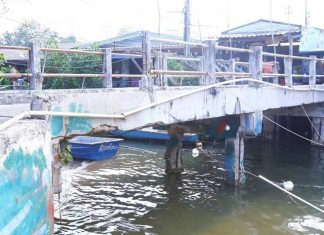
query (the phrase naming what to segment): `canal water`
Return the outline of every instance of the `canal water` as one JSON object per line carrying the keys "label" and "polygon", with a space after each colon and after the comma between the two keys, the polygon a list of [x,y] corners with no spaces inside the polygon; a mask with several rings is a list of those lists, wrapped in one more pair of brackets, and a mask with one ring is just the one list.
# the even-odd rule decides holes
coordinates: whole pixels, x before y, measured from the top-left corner
{"label": "canal water", "polygon": [[[167,176],[164,172],[164,164],[163,155],[165,147],[157,144],[125,142],[114,160],[95,162],[76,162],[68,169],[63,171],[63,192],[60,199],[60,212],[57,196],[55,200],[55,234],[113,234],[208,235],[247,235],[298,234],[324,234],[324,215],[292,199],[285,194],[260,180],[248,175],[244,186],[237,188],[224,185],[224,173],[217,168],[222,168],[222,164],[218,162],[223,160],[222,152],[224,143],[205,146],[209,151],[214,153],[212,158],[201,157],[193,158],[191,154],[191,147],[183,151],[184,172],[178,176]],[[292,145],[274,144],[255,139],[246,140],[245,170],[260,174],[276,182],[291,180],[295,185],[294,193],[324,209],[324,150],[304,145]]]}

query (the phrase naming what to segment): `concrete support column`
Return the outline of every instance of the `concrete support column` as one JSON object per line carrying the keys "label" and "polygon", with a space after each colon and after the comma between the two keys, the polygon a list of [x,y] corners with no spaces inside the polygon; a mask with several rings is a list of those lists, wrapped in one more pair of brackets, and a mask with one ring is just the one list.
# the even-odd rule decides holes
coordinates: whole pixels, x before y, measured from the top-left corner
{"label": "concrete support column", "polygon": [[103,80],[103,88],[112,88],[112,53],[111,49],[109,49],[105,48],[104,50],[103,48],[103,73],[105,76]]}
{"label": "concrete support column", "polygon": [[32,74],[32,76],[30,80],[30,89],[33,90],[42,90],[42,84],[43,80],[41,74],[41,64],[40,51],[40,47],[39,45],[35,43],[32,43],[29,45],[31,49],[29,52],[29,67],[30,71]]}
{"label": "concrete support column", "polygon": [[236,186],[241,184],[244,183],[245,179],[244,172],[243,173],[244,168],[243,164],[244,160],[244,137],[242,133],[239,128],[235,138],[229,138],[225,139],[225,162],[226,178],[226,182],[231,185],[236,185]]}
{"label": "concrete support column", "polygon": [[324,144],[324,139],[323,139],[319,136],[323,136],[324,132],[324,118],[313,117],[312,120],[315,127],[317,131],[316,132],[313,128],[312,133],[312,140],[316,142]]}
{"label": "concrete support column", "polygon": [[62,165],[61,160],[60,149],[60,145],[58,141],[52,141],[52,154],[53,158],[52,169],[52,180],[53,190],[54,194],[60,194],[62,191],[62,186],[61,171]]}
{"label": "concrete support column", "polygon": [[315,87],[316,83],[316,56],[310,56],[311,60],[309,62],[309,76],[310,74],[309,80],[309,84],[311,87]]}
{"label": "concrete support column", "polygon": [[292,70],[292,58],[288,57],[290,58],[284,58],[284,68],[286,76],[285,77],[285,85],[290,86],[288,87],[292,87],[293,83]]}
{"label": "concrete support column", "polygon": [[[155,57],[155,66],[154,66],[156,70],[167,70],[167,57],[165,53],[158,51],[157,50]],[[164,87],[168,86],[167,77],[167,75],[165,74],[159,74],[156,79],[154,84],[162,87]]]}
{"label": "concrete support column", "polygon": [[168,134],[170,135],[170,138],[167,143],[166,151],[164,155],[164,157],[166,161],[166,173],[178,173],[182,171],[183,170],[182,157],[182,139],[184,132],[183,130],[175,125],[171,126],[168,130]]}
{"label": "concrete support column", "polygon": [[[262,51],[262,47],[260,46],[253,46],[249,49],[253,51],[249,54],[249,73],[251,73],[252,74],[252,78],[258,80],[262,80],[262,72],[263,62]],[[248,83],[252,86],[259,86],[259,84],[256,84],[252,82]]]}
{"label": "concrete support column", "polygon": [[[266,119],[262,119],[264,120],[263,125],[263,129],[262,134],[263,138],[270,140],[273,140],[275,138],[276,130],[276,125],[272,122]],[[275,121],[275,115],[266,114],[266,116],[270,118],[270,119]]]}
{"label": "concrete support column", "polygon": [[141,83],[141,87],[144,88],[149,88],[153,86],[150,74],[151,69],[152,65],[151,48],[150,32],[144,32],[142,45],[143,57],[143,77]]}
{"label": "concrete support column", "polygon": [[207,41],[208,47],[203,49],[203,57],[204,63],[203,61],[204,67],[204,72],[208,73],[206,74],[208,75],[204,76],[204,81],[200,83],[202,84],[200,85],[207,85],[216,83],[215,70],[215,51],[216,53],[215,45],[215,41],[213,40]]}
{"label": "concrete support column", "polygon": [[[129,74],[129,60],[125,60],[121,62],[121,74]],[[128,87],[130,85],[129,82],[129,78],[127,77],[122,77],[120,82],[122,88],[123,87]]]}

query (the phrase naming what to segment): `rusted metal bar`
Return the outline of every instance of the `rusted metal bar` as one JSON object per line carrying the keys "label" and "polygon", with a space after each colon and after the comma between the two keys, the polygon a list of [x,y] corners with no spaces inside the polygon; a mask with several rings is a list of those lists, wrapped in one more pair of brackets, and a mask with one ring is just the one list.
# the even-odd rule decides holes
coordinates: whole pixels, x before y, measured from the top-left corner
{"label": "rusted metal bar", "polygon": [[237,77],[244,76],[251,77],[252,75],[252,73],[247,73],[231,72],[215,72],[215,74],[214,72],[215,76],[230,76]]}
{"label": "rusted metal bar", "polygon": [[134,54],[124,53],[120,53],[112,52],[112,55],[115,56],[123,56],[133,58],[142,58],[143,56],[139,54]]}
{"label": "rusted metal bar", "polygon": [[200,71],[183,71],[167,70],[151,70],[151,74],[154,75],[164,74],[169,75],[189,75],[193,76],[195,75],[197,76],[206,75],[206,72]]}
{"label": "rusted metal bar", "polygon": [[144,75],[140,74],[112,74],[112,77],[115,78],[122,78],[126,77],[131,78],[140,78]]}
{"label": "rusted metal bar", "polygon": [[103,52],[101,51],[87,51],[83,50],[69,49],[64,49],[48,48],[40,48],[41,51],[53,52],[68,53],[86,54],[95,55],[103,55]]}
{"label": "rusted metal bar", "polygon": [[4,49],[17,50],[26,50],[28,51],[32,49],[29,47],[14,46],[3,45],[0,45],[0,49]]}
{"label": "rusted metal bar", "polygon": [[43,72],[42,77],[66,77],[71,78],[78,77],[82,78],[83,77],[97,77],[104,78],[105,76],[105,74],[68,74],[52,73],[44,73]]}
{"label": "rusted metal bar", "polygon": [[204,43],[187,42],[185,41],[177,40],[167,39],[155,38],[151,38],[151,41],[156,41],[161,42],[172,43],[184,45],[193,46],[208,47],[208,45]]}
{"label": "rusted metal bar", "polygon": [[262,73],[262,77],[277,77],[282,76],[280,77],[289,76],[286,74],[272,73]]}
{"label": "rusted metal bar", "polygon": [[167,56],[167,59],[174,60],[189,61],[196,61],[200,62],[202,60],[199,58],[194,58],[186,57],[172,56]]}
{"label": "rusted metal bar", "polygon": [[216,45],[215,48],[219,50],[232,51],[236,52],[240,52],[251,53],[252,51],[252,50],[241,48],[239,48],[229,47]]}
{"label": "rusted metal bar", "polygon": [[300,59],[301,60],[313,60],[309,57],[295,56],[286,55],[282,54],[278,54],[266,52],[262,52],[262,55],[265,56],[277,57],[282,58]]}
{"label": "rusted metal bar", "polygon": [[[82,77],[88,78],[92,77],[105,78],[106,75],[104,74],[69,74],[51,73],[44,73],[43,72],[42,77],[60,77],[75,78],[79,78],[77,77],[84,78]],[[121,78],[125,77],[134,78],[140,78],[144,75],[140,74],[112,74],[110,75],[114,78]],[[0,75],[1,77],[1,73]]]}
{"label": "rusted metal bar", "polygon": [[0,77],[13,78],[26,77],[30,77],[33,75],[30,73],[0,73]]}

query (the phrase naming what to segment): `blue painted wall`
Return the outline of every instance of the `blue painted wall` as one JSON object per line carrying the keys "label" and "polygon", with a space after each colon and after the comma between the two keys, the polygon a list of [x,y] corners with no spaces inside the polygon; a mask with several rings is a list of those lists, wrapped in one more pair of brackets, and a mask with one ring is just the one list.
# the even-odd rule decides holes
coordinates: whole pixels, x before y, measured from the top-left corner
{"label": "blue painted wall", "polygon": [[52,213],[51,208],[51,186],[47,184],[51,181],[51,174],[47,168],[46,157],[41,148],[31,153],[24,153],[20,147],[18,150],[13,150],[6,156],[0,169],[0,206],[1,210],[0,217],[0,235],[9,234],[32,234],[36,232],[39,234],[50,234],[52,225],[51,222]]}
{"label": "blue painted wall", "polygon": [[[64,130],[64,126],[63,117],[59,117],[58,116],[54,117],[51,117],[50,124],[51,122],[51,129],[52,137],[56,137],[61,135],[77,133],[86,133],[92,130],[93,126],[92,124],[92,120],[93,119],[89,118],[71,117],[67,118],[67,130]],[[55,106],[51,108],[51,111],[55,111],[62,112],[62,111],[67,109],[68,112],[84,113],[88,112],[83,109],[82,105],[74,103],[70,103],[67,107]]]}

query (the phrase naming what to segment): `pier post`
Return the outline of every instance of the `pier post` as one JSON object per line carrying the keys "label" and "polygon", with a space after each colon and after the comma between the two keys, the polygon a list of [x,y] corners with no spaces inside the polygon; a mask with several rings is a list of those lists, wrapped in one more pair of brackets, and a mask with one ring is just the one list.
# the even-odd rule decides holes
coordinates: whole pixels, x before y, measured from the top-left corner
{"label": "pier post", "polygon": [[177,125],[173,125],[168,129],[168,133],[170,137],[170,138],[167,143],[166,150],[164,156],[165,161],[166,159],[166,167],[165,169],[166,173],[178,173],[182,171],[183,170],[182,159],[182,138],[184,133],[183,129],[179,128]]}
{"label": "pier post", "polygon": [[[319,117],[313,117],[312,119],[314,126],[316,129],[317,130],[313,129],[312,136],[312,140],[318,143],[324,144],[324,140],[320,137],[322,137],[324,133],[324,123],[323,118]],[[312,144],[314,144],[313,142]]]}
{"label": "pier post", "polygon": [[112,88],[112,53],[111,49],[106,48],[104,49],[103,50],[103,73],[105,76],[103,80],[103,88]]}
{"label": "pier post", "polygon": [[30,80],[30,89],[33,90],[42,90],[42,86],[43,80],[41,74],[41,64],[40,49],[40,45],[36,43],[30,43],[29,60],[29,66],[32,76]]}
{"label": "pier post", "polygon": [[310,56],[311,60],[309,62],[309,76],[310,74],[309,80],[309,84],[311,87],[315,87],[316,83],[316,56]]}
{"label": "pier post", "polygon": [[241,185],[245,181],[243,161],[244,161],[244,139],[243,132],[242,134],[240,127],[236,134],[236,138],[229,138],[225,139],[225,161],[226,179],[226,183],[230,185],[234,185],[236,186]]}
{"label": "pier post", "polygon": [[293,83],[292,70],[292,59],[291,57],[288,57],[284,58],[284,63],[285,79],[285,85],[290,86],[288,87],[292,87]]}
{"label": "pier post", "polygon": [[[261,46],[251,46],[249,49],[253,51],[249,54],[249,73],[251,73],[253,79],[260,80],[262,81],[262,69],[263,65],[262,48]],[[258,86],[260,85],[253,83],[255,82],[250,82],[248,83],[252,86]]]}
{"label": "pier post", "polygon": [[207,40],[208,47],[203,49],[204,69],[204,70],[207,74],[205,77],[204,85],[207,85],[216,83],[215,70],[215,50],[216,52],[215,45],[215,41],[213,40],[209,40],[208,42]]}
{"label": "pier post", "polygon": [[[233,73],[237,72],[235,70],[236,64],[236,60],[234,59],[230,59],[229,61],[229,65],[228,72],[233,72]],[[231,76],[227,79],[225,80],[235,80],[235,76]]]}
{"label": "pier post", "polygon": [[144,88],[149,88],[153,86],[152,81],[150,75],[151,68],[152,64],[151,49],[151,45],[150,34],[149,32],[144,32],[142,45],[143,57],[143,75],[141,83],[141,87]]}

